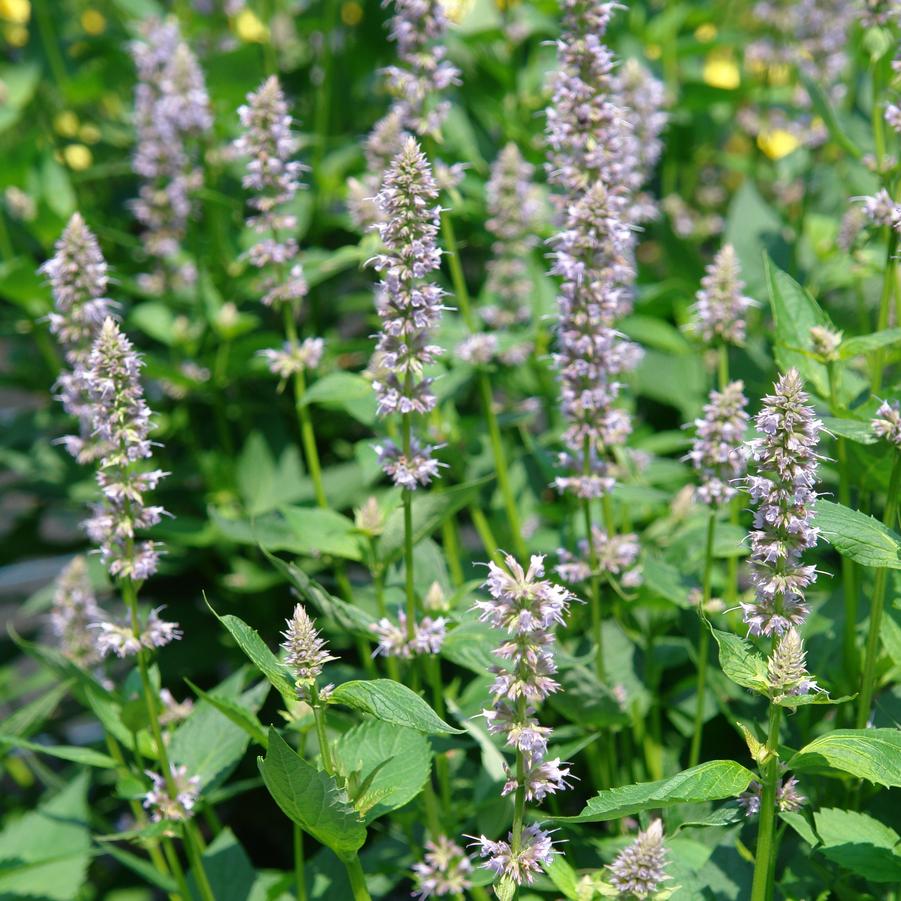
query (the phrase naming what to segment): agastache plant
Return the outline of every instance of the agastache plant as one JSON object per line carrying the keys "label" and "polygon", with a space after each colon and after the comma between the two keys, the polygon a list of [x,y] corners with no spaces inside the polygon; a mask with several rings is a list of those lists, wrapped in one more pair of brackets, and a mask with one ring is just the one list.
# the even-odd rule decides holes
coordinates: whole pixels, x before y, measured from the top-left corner
{"label": "agastache plant", "polygon": [[56,385],[58,397],[66,413],[78,419],[79,433],[62,439],[62,443],[70,454],[82,463],[93,462],[104,449],[93,427],[91,398],[86,378],[88,370],[87,363],[93,343],[106,319],[115,314],[116,305],[105,296],[108,285],[108,268],[96,238],[79,213],[74,213],[55,246],[55,255],[41,266],[40,271],[49,279],[54,301],[54,309],[48,316],[50,330],[56,337],[64,353],[67,368],[60,373]]}
{"label": "agastache plant", "polygon": [[666,872],[667,854],[663,842],[663,825],[661,819],[654,819],[646,830],[640,831],[635,840],[620,852],[608,867],[607,885],[602,885],[600,891],[602,895],[639,901],[664,901],[676,890],[663,885],[670,879]]}
{"label": "agastache plant", "polygon": [[744,342],[746,330],[745,313],[755,302],[743,294],[744,288],[739,261],[733,245],[727,244],[722,247],[706,270],[694,307],[694,328],[704,341],[710,344],[718,342],[725,344],[740,345]]}
{"label": "agastache plant", "polygon": [[501,794],[514,794],[513,827],[505,840],[493,841],[482,835],[473,842],[486,867],[498,880],[497,891],[501,897],[511,898],[519,885],[532,883],[535,875],[552,862],[556,852],[550,832],[537,823],[525,824],[527,802],[539,803],[548,795],[569,788],[570,767],[558,757],[549,760],[547,748],[552,729],[541,725],[535,716],[542,702],[561,687],[555,679],[554,628],[563,624],[574,595],[544,578],[543,556],[533,555],[527,571],[510,555],[505,555],[503,567],[491,562],[486,586],[491,598],[475,603],[481,620],[509,636],[494,652],[505,664],[495,670],[495,679],[491,687],[492,707],[483,711],[489,733],[503,735],[506,743],[515,752],[515,766],[507,769],[507,779]]}
{"label": "agastache plant", "polygon": [[178,276],[182,283],[191,283],[197,278],[192,266],[179,259],[194,203],[193,195],[204,182],[196,143],[212,130],[213,120],[202,71],[192,51],[183,40],[176,19],[163,20],[149,19],[143,27],[141,39],[132,43],[131,49],[138,76],[134,114],[137,141],[133,158],[133,169],[142,180],[138,198],[133,203],[134,213],[142,227],[145,251],[158,262],[156,270],[142,278],[143,289],[156,294],[164,293],[172,276]]}
{"label": "agastache plant", "polygon": [[99,606],[90,580],[86,558],[80,555],[73,558],[62,571],[56,581],[49,620],[51,629],[62,654],[83,668],[92,668],[103,658],[97,646],[96,635],[92,627],[103,618],[103,612]]}

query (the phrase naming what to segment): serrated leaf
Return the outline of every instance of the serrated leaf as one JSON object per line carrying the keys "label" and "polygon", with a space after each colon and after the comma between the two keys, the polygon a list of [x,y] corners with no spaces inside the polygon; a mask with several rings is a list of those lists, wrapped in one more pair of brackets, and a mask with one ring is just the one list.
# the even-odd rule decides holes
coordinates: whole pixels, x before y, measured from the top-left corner
{"label": "serrated leaf", "polygon": [[[216,901],[248,901],[257,875],[246,852],[232,831],[227,827],[221,831],[203,852],[203,865]],[[187,878],[193,894],[200,895],[192,871]]]}
{"label": "serrated leaf", "polygon": [[113,768],[118,764],[109,756],[89,748],[63,745],[45,745],[30,741],[10,734],[0,733],[0,746],[8,745],[84,765],[101,768]]}
{"label": "serrated leaf", "polygon": [[839,348],[839,355],[843,360],[862,354],[866,354],[879,349],[901,345],[901,328],[893,328],[879,331],[868,335],[852,337],[842,342]]}
{"label": "serrated leaf", "polygon": [[335,688],[329,698],[330,704],[341,704],[371,715],[385,722],[410,728],[426,734],[449,734],[462,732],[441,719],[421,697],[404,685],[389,679],[357,680],[344,683]]}
{"label": "serrated leaf", "polygon": [[555,854],[552,859],[552,863],[543,865],[545,872],[558,890],[570,901],[579,901],[583,897],[579,892],[579,877],[574,868],[568,863],[563,854]]}
{"label": "serrated leaf", "polygon": [[823,844],[816,849],[830,860],[872,882],[901,883],[901,855],[899,845],[901,838],[895,830],[864,813],[832,808],[826,808],[814,812],[815,827]]}
{"label": "serrated leaf", "polygon": [[718,645],[720,666],[726,676],[740,686],[762,692],[766,692],[768,688],[766,660],[749,641],[737,635],[714,629],[710,629]]}
{"label": "serrated leaf", "polygon": [[367,787],[370,798],[379,799],[365,813],[366,823],[406,804],[418,795],[429,776],[431,765],[431,749],[428,741],[422,733],[378,720],[368,720],[348,730],[335,744],[333,752],[338,770],[344,777],[355,773],[360,781],[371,779]]}
{"label": "serrated leaf", "polygon": [[881,568],[901,569],[901,537],[876,519],[861,512],[821,498],[816,501],[814,525],[820,529],[823,536],[844,556],[866,566]]}
{"label": "serrated leaf", "polygon": [[[189,774],[198,777],[201,790],[222,781],[240,760],[247,748],[249,737],[245,730],[206,701],[201,701],[187,719],[181,723],[172,735],[169,747],[169,756],[174,763],[186,766]],[[259,709],[270,687],[264,682],[246,692],[240,693],[244,673],[238,672],[216,687],[212,693],[246,707],[254,713]]]}
{"label": "serrated leaf", "polygon": [[269,648],[256,631],[238,617],[231,615],[220,616],[207,602],[210,609],[235,640],[238,645],[248,658],[279,692],[287,703],[294,702],[296,695],[296,691],[286,668]]}
{"label": "serrated leaf", "polygon": [[862,444],[874,444],[878,440],[872,429],[870,423],[859,420],[833,417],[820,417],[826,432]]}
{"label": "serrated leaf", "polygon": [[736,797],[745,791],[755,776],[752,772],[734,761],[708,761],[667,779],[621,787],[602,791],[589,801],[580,815],[554,818],[562,822],[601,822],[632,815],[641,811],[665,807],[680,803],[698,803]]}
{"label": "serrated leaf", "polygon": [[330,555],[350,560],[359,561],[362,557],[359,538],[353,521],[337,511],[315,507],[283,507],[281,512],[296,541],[294,552],[310,556]]}
{"label": "serrated leaf", "polygon": [[857,697],[857,694],[844,696],[837,698],[831,698],[825,691],[815,691],[805,695],[786,695],[775,698],[772,702],[779,706],[793,709],[801,706],[818,705],[836,705],[850,701]]}
{"label": "serrated leaf", "polygon": [[329,847],[342,859],[353,857],[366,840],[366,827],[342,790],[331,776],[312,767],[297,755],[274,729],[270,728],[268,750],[265,758],[258,758],[258,765],[266,787],[286,816],[323,844]]}
{"label": "serrated leaf", "polygon": [[[267,734],[254,711],[240,703],[239,701],[201,689],[189,680],[184,679],[198,697],[205,701],[246,732],[250,738],[265,748],[268,740]],[[269,687],[267,683],[263,700],[264,702]]]}
{"label": "serrated leaf", "polygon": [[371,426],[376,419],[376,400],[371,383],[360,375],[342,371],[330,373],[317,381],[305,391],[302,401],[303,405],[318,404],[331,409],[341,409],[364,425]]}
{"label": "serrated leaf", "polygon": [[806,770],[835,769],[865,780],[889,787],[901,787],[901,730],[890,728],[875,728],[871,729],[847,729],[835,730],[819,737],[806,745],[791,758],[787,764],[789,769],[799,771]]}
{"label": "serrated leaf", "polygon": [[774,351],[777,363],[783,371],[792,367],[796,368],[806,380],[810,382],[821,396],[827,397],[830,392],[827,368],[800,350],[810,351],[812,347],[810,329],[816,325],[834,330],[834,326],[814,298],[786,273],[776,267],[767,255],[763,263],[775,326],[776,345]]}

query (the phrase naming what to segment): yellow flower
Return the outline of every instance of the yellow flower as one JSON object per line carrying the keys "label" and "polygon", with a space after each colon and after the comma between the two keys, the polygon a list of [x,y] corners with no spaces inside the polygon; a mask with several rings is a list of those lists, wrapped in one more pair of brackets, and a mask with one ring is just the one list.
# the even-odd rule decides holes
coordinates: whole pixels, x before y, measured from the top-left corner
{"label": "yellow flower", "polygon": [[250,8],[245,8],[238,15],[235,20],[235,30],[238,36],[241,40],[246,42],[265,43],[268,38],[268,29]]}
{"label": "yellow flower", "polygon": [[31,7],[30,0],[0,0],[0,18],[17,25],[23,25],[29,22],[31,14]]}
{"label": "yellow flower", "polygon": [[74,171],[83,171],[91,166],[93,159],[91,152],[88,147],[82,144],[72,144],[65,147],[63,151],[63,156],[68,167]]}
{"label": "yellow flower", "polygon": [[54,127],[58,134],[67,138],[72,138],[77,134],[79,126],[79,120],[77,115],[71,110],[65,110],[56,115],[54,119]]}
{"label": "yellow flower", "polygon": [[662,52],[661,47],[657,44],[649,44],[645,49],[645,54],[647,59],[652,60],[660,59]]}
{"label": "yellow flower", "polygon": [[707,22],[700,25],[695,30],[694,35],[697,40],[703,43],[707,43],[715,39],[718,32],[717,27],[712,23]]}
{"label": "yellow flower", "polygon": [[94,9],[87,9],[82,13],[80,21],[82,27],[87,34],[94,36],[102,34],[106,28],[106,20],[102,13]]}
{"label": "yellow flower", "polygon": [[78,136],[80,140],[86,144],[94,144],[100,141],[101,137],[101,133],[99,129],[96,125],[90,123],[86,123],[79,128]]}
{"label": "yellow flower", "polygon": [[783,63],[775,63],[770,65],[767,71],[769,83],[775,86],[783,86],[789,83],[791,76],[791,70],[789,66]]}
{"label": "yellow flower", "polygon": [[764,154],[771,159],[778,160],[794,152],[800,145],[799,139],[794,135],[783,129],[775,129],[771,131],[763,131],[757,137],[757,145]]}
{"label": "yellow flower", "polygon": [[703,72],[703,80],[707,85],[726,90],[735,90],[740,84],[741,78],[739,68],[733,60],[719,55],[710,54],[705,61]]}
{"label": "yellow flower", "polygon": [[363,9],[360,4],[354,0],[348,0],[348,2],[343,3],[340,12],[342,23],[351,27],[358,25],[361,21],[363,17]]}
{"label": "yellow flower", "polygon": [[473,8],[475,0],[441,0],[441,4],[448,19],[454,23],[460,23]]}
{"label": "yellow flower", "polygon": [[13,47],[22,47],[26,45],[29,39],[29,30],[24,26],[17,24],[6,24],[3,29],[3,35],[7,43]]}

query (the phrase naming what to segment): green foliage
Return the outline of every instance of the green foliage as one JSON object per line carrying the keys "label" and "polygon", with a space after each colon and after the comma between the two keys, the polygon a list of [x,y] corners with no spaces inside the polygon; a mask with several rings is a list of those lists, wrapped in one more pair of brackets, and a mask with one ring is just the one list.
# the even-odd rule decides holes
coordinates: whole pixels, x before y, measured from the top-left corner
{"label": "green foliage", "polygon": [[843,729],[835,730],[819,737],[808,743],[790,758],[787,765],[793,770],[837,770],[868,781],[888,787],[901,787],[901,731],[893,728],[875,728],[863,730]]}

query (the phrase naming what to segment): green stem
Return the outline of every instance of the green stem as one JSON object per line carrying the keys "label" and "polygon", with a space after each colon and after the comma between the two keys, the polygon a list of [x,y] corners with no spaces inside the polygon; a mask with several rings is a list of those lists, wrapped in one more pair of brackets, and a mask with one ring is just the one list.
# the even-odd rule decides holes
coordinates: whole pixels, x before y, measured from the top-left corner
{"label": "green stem", "polygon": [[775,865],[775,854],[776,848],[775,831],[776,795],[779,773],[778,746],[779,727],[781,716],[781,707],[771,703],[769,715],[769,727],[766,748],[768,755],[764,765],[758,835],[751,895],[751,901],[770,901],[770,874]]}
{"label": "green stem", "polygon": [[325,708],[319,697],[318,686],[314,683],[311,689],[311,705],[313,710],[318,742],[324,771],[329,775],[333,775],[335,770],[332,754],[326,731],[326,717]]}
{"label": "green stem", "polygon": [[[875,689],[876,671],[879,656],[880,630],[884,607],[888,573],[887,568],[881,568],[876,571],[870,614],[870,619],[864,661],[864,665],[858,709],[857,728],[865,728],[869,719]],[[901,452],[896,454],[891,474],[883,521],[888,528],[894,528],[901,490]]]}
{"label": "green stem", "polygon": [[358,855],[355,854],[351,857],[345,858],[344,861],[351,885],[354,901],[371,901],[371,897],[367,889],[365,877]]}
{"label": "green stem", "polygon": [[[859,674],[859,663],[856,639],[856,629],[858,614],[858,592],[856,582],[856,572],[853,561],[849,557],[841,556],[841,565],[844,605],[843,656],[845,670],[851,684],[856,684]],[[850,508],[850,478],[846,440],[838,435],[836,442],[839,472],[839,481],[838,496],[841,504]],[[830,398],[830,410],[833,416],[837,416],[840,410],[839,391],[839,382],[840,376],[835,362],[831,361],[827,364]]]}
{"label": "green stem", "polygon": [[482,510],[473,506],[470,510],[470,515],[474,526],[479,535],[485,550],[489,557],[496,560],[501,560],[498,546],[493,534],[489,523]]}
{"label": "green stem", "polygon": [[[602,621],[603,617],[601,589],[596,549],[593,541],[592,514],[589,498],[582,498],[581,503],[588,553],[590,573],[590,611],[593,637],[595,645],[595,664],[596,674],[600,682],[605,683],[606,679],[604,660]],[[586,438],[583,444],[583,471],[586,476],[590,473],[590,440]],[[607,521],[607,517],[610,512],[609,500],[605,495],[605,525],[608,531],[608,535],[612,534],[612,521]]]}
{"label": "green stem", "polygon": [[[727,580],[725,594],[725,598],[728,608],[733,607],[737,604],[739,560],[737,556],[730,556],[727,560]],[[725,342],[721,342],[718,347],[718,380],[719,390],[723,391],[730,381],[730,371],[728,346]],[[739,519],[739,509],[736,497],[729,503],[729,517],[731,525],[738,525]]]}
{"label": "green stem", "polygon": [[174,877],[178,887],[179,895],[185,901],[192,901],[193,897],[188,886],[186,878],[173,843],[169,838],[163,838],[162,845],[168,865]]}
{"label": "green stem", "polygon": [[498,481],[506,512],[514,549],[520,560],[525,561],[528,553],[523,536],[518,507],[510,481],[507,461],[502,441],[500,428],[494,408],[490,382],[486,371],[480,367],[478,375],[483,411],[486,419]]}
{"label": "green stem", "polygon": [[719,344],[718,349],[718,374],[719,390],[723,391],[730,381],[729,368],[728,345],[724,342]]}
{"label": "green stem", "polygon": [[[514,856],[519,852],[524,824],[525,806],[525,791],[526,787],[525,772],[525,760],[522,751],[517,749],[515,757],[515,765],[517,784],[514,800],[514,809],[512,827],[511,848]],[[523,721],[526,717],[526,707],[525,700],[520,697],[517,701],[517,721]]]}
{"label": "green stem", "polygon": [[476,330],[476,326],[461,264],[452,221],[448,212],[444,211],[441,215],[441,226],[446,252],[445,256],[448,261],[454,291],[464,323],[471,332]]}
{"label": "green stem", "polygon": [[[896,272],[895,254],[898,250],[898,233],[892,228],[888,228],[886,259],[876,329],[880,332],[888,327],[892,297],[895,290]],[[877,394],[881,389],[885,365],[885,354],[881,348],[873,352],[871,360],[871,392]]]}
{"label": "green stem", "polygon": [[303,832],[299,825],[293,823],[293,840],[294,866],[296,893],[298,901],[307,901],[307,894],[305,880],[305,866],[303,846]]}
{"label": "green stem", "polygon": [[[149,723],[163,777],[170,797],[175,798],[178,792],[161,729],[155,694],[150,678],[145,652],[143,648],[136,655]],[[198,848],[198,838],[195,824],[189,819],[183,823],[183,835],[186,851],[203,901],[216,901],[214,896]],[[122,595],[130,614],[132,628],[136,637],[140,636],[141,630],[137,606],[137,584],[129,579],[121,581]]]}
{"label": "green stem", "polygon": [[452,583],[455,588],[461,587],[466,582],[461,562],[459,542],[457,531],[455,517],[448,517],[442,524],[442,539],[450,573]]}
{"label": "green stem", "polygon": [[695,766],[699,763],[703,727],[706,690],[706,679],[709,651],[710,632],[707,621],[706,608],[711,596],[711,581],[716,518],[715,511],[711,509],[708,524],[705,553],[702,597],[699,612],[701,629],[699,638],[695,720],[690,755],[689,766]]}
{"label": "green stem", "polygon": [[[445,689],[442,681],[441,672],[440,658],[431,654],[424,657],[423,661],[427,677],[432,693],[433,707],[440,718],[445,720],[446,714],[444,699],[444,693]],[[436,772],[441,799],[442,811],[446,819],[452,810],[452,800],[450,778],[447,755],[443,753],[438,753],[435,758]]]}
{"label": "green stem", "polygon": [[53,23],[53,15],[47,4],[47,0],[35,0],[34,5],[36,18],[43,48],[51,71],[58,87],[64,87],[67,81],[65,63],[58,44]]}

